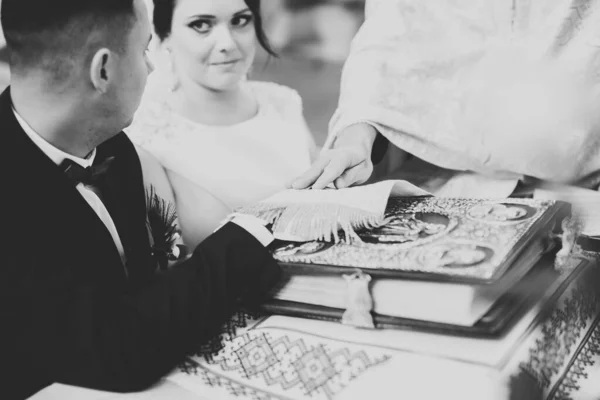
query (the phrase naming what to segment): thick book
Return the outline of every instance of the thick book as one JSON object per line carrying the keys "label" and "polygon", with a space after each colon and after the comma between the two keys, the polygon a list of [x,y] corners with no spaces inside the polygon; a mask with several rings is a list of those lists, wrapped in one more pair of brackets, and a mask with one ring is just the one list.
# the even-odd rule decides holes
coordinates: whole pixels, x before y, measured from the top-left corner
{"label": "thick book", "polygon": [[[361,273],[369,277],[369,290],[373,303],[372,311],[378,315],[464,326],[472,326],[483,317],[502,296],[509,291],[528,274],[529,268],[536,264],[547,249],[546,244],[540,240],[535,240],[518,260],[520,267],[509,269],[503,277],[493,284],[483,283],[476,284],[465,282],[456,282],[440,280],[403,279],[399,273],[397,277],[389,274],[383,276],[361,269]],[[278,286],[272,291],[273,298],[282,301],[311,304],[341,310],[346,308],[348,284],[345,271],[329,272],[326,265],[321,265],[281,262],[283,270],[283,278]],[[350,274],[357,273],[354,269]],[[289,248],[289,244],[282,247]]]}
{"label": "thick book", "polygon": [[[273,255],[283,267],[284,278],[273,292],[273,301],[265,306],[270,312],[325,319],[338,319],[347,324],[366,327],[412,321],[471,328],[493,311],[497,319],[504,315],[499,310],[509,294],[530,272],[542,256],[550,250],[552,241],[549,236],[568,211],[565,203],[527,199],[492,200],[440,198],[428,196],[411,187],[389,182],[374,186],[369,198],[369,187],[317,193],[287,193],[253,208],[250,213],[265,218],[268,212],[278,240],[271,247]],[[369,204],[361,209],[360,204]]]}

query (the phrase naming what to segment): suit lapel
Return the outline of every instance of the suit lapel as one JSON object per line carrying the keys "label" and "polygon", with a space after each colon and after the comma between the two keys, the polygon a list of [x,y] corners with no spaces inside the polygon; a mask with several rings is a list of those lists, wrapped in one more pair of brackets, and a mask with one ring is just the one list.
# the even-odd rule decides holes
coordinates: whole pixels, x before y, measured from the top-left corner
{"label": "suit lapel", "polygon": [[136,273],[134,265],[135,255],[133,249],[132,237],[127,209],[127,205],[123,202],[125,195],[122,190],[118,174],[120,170],[117,159],[106,174],[101,179],[98,184],[103,202],[109,213],[114,223],[120,238],[125,254],[125,266],[129,278],[135,277]]}
{"label": "suit lapel", "polygon": [[115,158],[109,169],[100,182],[100,186],[104,202],[118,230],[126,254],[128,275],[131,283],[141,281],[155,273],[154,262],[151,256],[151,251],[148,241],[148,232],[146,226],[146,213],[145,194],[141,169],[134,147],[125,135],[125,134],[121,133],[98,148],[97,156],[100,162],[111,156]]}

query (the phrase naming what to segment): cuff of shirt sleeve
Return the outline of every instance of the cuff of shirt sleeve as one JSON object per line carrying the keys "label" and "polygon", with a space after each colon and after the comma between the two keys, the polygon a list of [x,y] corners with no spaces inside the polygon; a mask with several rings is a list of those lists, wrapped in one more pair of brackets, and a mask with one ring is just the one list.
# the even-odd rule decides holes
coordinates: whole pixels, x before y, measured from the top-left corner
{"label": "cuff of shirt sleeve", "polygon": [[236,215],[229,221],[234,223],[244,229],[258,240],[265,247],[269,245],[274,239],[273,234],[265,227],[265,223],[258,218],[248,215]]}

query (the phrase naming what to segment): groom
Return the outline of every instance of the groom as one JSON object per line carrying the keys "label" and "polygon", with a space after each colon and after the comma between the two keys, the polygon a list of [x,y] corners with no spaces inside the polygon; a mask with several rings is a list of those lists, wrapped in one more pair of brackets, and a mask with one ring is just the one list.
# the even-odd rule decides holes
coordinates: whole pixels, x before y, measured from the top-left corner
{"label": "groom", "polygon": [[[238,221],[224,226],[196,248],[190,259],[165,272],[158,272],[146,226],[145,191],[140,163],[132,144],[121,130],[131,122],[152,67],[145,54],[152,33],[143,0],[2,0],[1,19],[10,53],[11,85],[0,97],[0,181],[2,185],[2,230],[0,272],[0,398],[24,398],[55,382],[113,391],[134,391],[146,388],[168,372],[205,340],[215,333],[237,307],[257,305],[280,276],[278,267],[264,246],[268,241],[268,231],[256,221]],[[256,238],[241,226],[256,232]]]}

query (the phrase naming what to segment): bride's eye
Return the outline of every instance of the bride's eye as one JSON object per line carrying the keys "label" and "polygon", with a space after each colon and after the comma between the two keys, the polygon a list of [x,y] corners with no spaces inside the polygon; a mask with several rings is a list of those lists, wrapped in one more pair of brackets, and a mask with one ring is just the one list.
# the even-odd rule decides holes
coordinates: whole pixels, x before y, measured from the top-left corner
{"label": "bride's eye", "polygon": [[231,21],[231,25],[234,27],[240,27],[238,28],[244,27],[250,24],[253,20],[253,16],[250,14],[242,14],[244,15],[235,16]]}
{"label": "bride's eye", "polygon": [[196,20],[189,24],[188,26],[200,33],[208,33],[212,27],[212,25],[211,21],[207,20]]}

